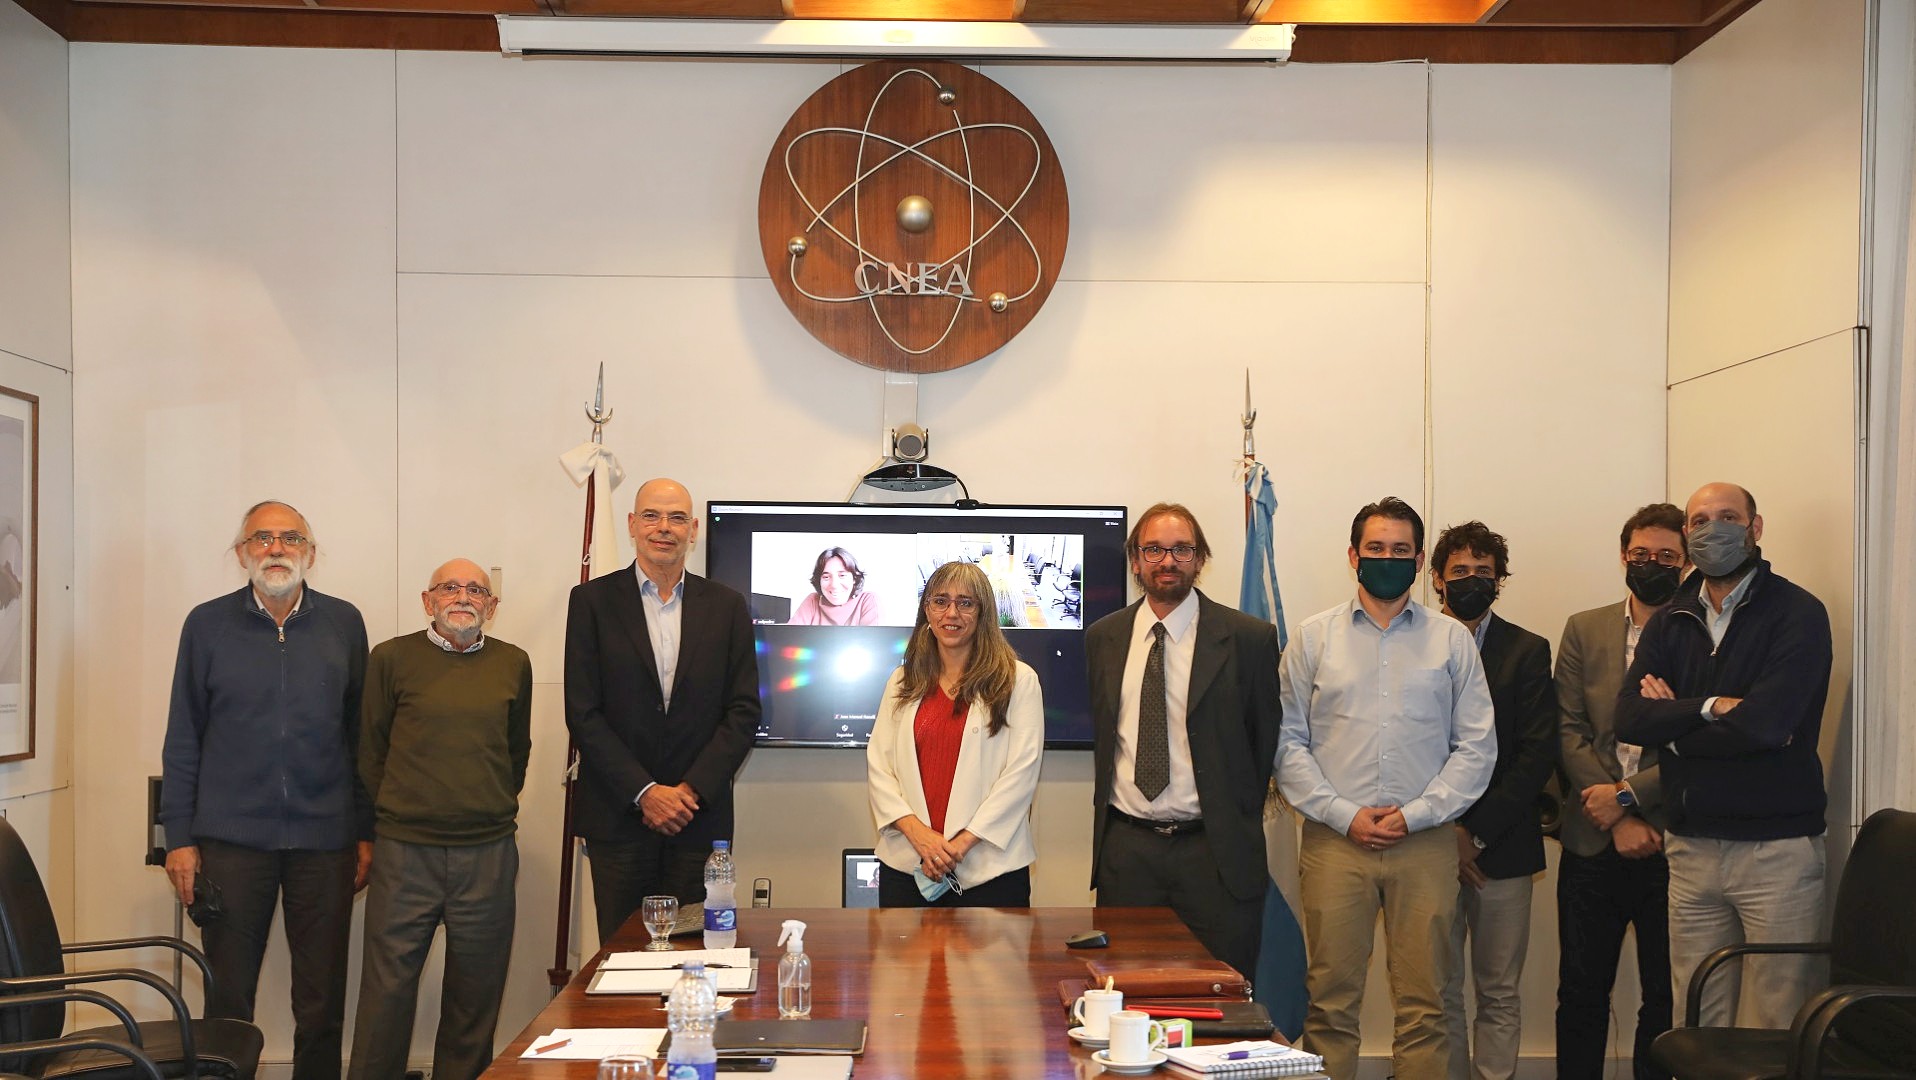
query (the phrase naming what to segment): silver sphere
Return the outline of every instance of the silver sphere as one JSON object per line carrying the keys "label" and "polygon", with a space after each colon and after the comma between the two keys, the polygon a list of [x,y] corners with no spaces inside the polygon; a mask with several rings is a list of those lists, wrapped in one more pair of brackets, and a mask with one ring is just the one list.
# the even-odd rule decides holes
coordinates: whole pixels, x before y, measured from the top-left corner
{"label": "silver sphere", "polygon": [[988,304],[993,312],[1001,313],[1008,309],[1009,303],[1007,295],[1002,292],[992,292],[988,298]]}
{"label": "silver sphere", "polygon": [[916,234],[925,232],[932,225],[933,209],[930,200],[920,195],[910,195],[899,201],[896,211],[899,226],[906,231]]}
{"label": "silver sphere", "polygon": [[958,95],[954,88],[947,86],[939,86],[937,93],[937,99],[940,104],[949,106],[955,103]]}
{"label": "silver sphere", "polygon": [[787,243],[788,252],[794,256],[803,256],[807,252],[809,245],[807,240],[803,235],[792,237]]}

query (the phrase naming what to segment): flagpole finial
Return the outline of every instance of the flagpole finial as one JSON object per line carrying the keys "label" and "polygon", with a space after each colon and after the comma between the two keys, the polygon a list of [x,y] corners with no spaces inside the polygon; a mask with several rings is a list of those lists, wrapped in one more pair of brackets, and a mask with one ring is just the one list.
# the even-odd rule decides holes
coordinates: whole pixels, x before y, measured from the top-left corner
{"label": "flagpole finial", "polygon": [[593,403],[584,407],[586,414],[593,426],[590,440],[594,443],[602,443],[603,426],[613,418],[613,411],[603,408],[604,366],[602,361],[598,369],[597,384]]}
{"label": "flagpole finial", "polygon": [[1244,434],[1244,443],[1243,456],[1248,461],[1256,458],[1254,435],[1254,428],[1257,412],[1252,403],[1250,373],[1247,367],[1245,379],[1245,406],[1241,418]]}

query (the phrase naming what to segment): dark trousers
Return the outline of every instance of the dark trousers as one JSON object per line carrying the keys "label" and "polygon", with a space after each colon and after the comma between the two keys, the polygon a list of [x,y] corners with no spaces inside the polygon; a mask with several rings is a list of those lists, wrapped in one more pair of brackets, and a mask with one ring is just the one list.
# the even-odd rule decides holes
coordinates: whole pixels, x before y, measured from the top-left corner
{"label": "dark trousers", "polygon": [[1169,836],[1108,816],[1097,825],[1105,830],[1095,885],[1099,907],[1169,906],[1207,950],[1248,978],[1255,974],[1261,936],[1263,894],[1246,900],[1238,898],[1227,889],[1204,831]]}
{"label": "dark trousers", "polygon": [[1634,926],[1642,1002],[1638,1015],[1633,1051],[1634,1076],[1639,1080],[1668,1080],[1670,1074],[1656,1070],[1648,1054],[1651,1041],[1672,1026],[1672,998],[1667,911],[1668,865],[1663,855],[1628,860],[1611,848],[1591,858],[1564,851],[1558,874],[1560,973],[1556,1019],[1557,1071],[1561,1080],[1597,1080],[1604,1075],[1613,986],[1626,929]]}
{"label": "dark trousers", "polygon": [[446,945],[439,1020],[432,1059],[433,1080],[475,1080],[493,1059],[493,1044],[515,926],[515,886],[519,860],[514,836],[472,846],[418,845],[381,836],[375,845],[364,919],[362,973],[349,1080],[401,1080],[407,1070],[421,973],[438,927],[444,924]]}
{"label": "dark trousers", "polygon": [[919,890],[915,876],[881,864],[879,872],[879,907],[1030,907],[1030,876],[1028,866],[1005,872],[989,880],[965,887],[962,893],[950,889],[934,901],[927,901]]}
{"label": "dark trousers", "polygon": [[252,1020],[259,974],[276,905],[282,910],[291,963],[291,1004],[294,1021],[294,1080],[336,1080],[342,1074],[342,1035],[356,855],[354,847],[333,851],[265,851],[199,838],[203,874],[221,888],[225,917],[202,930],[202,940],[216,984],[205,1011],[208,1016]]}
{"label": "dark trousers", "polygon": [[601,945],[607,943],[640,906],[644,897],[652,895],[674,895],[683,906],[704,902],[703,866],[710,853],[710,844],[684,845],[648,829],[643,837],[629,841],[587,840],[586,851],[594,893],[596,919]]}

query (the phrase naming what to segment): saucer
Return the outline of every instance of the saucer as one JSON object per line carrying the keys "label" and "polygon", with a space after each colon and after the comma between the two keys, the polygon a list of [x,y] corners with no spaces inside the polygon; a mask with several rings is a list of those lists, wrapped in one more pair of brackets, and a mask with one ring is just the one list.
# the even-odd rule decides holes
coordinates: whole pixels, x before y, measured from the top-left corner
{"label": "saucer", "polygon": [[1108,1037],[1102,1038],[1090,1035],[1083,1026],[1078,1026],[1070,1029],[1067,1033],[1073,1040],[1084,1046],[1098,1048],[1106,1047],[1108,1043]]}
{"label": "saucer", "polygon": [[1135,1063],[1120,1063],[1109,1060],[1108,1051],[1100,1050],[1092,1054],[1093,1060],[1110,1072],[1121,1074],[1143,1074],[1151,1072],[1168,1060],[1167,1055],[1160,1051],[1152,1051],[1144,1061]]}

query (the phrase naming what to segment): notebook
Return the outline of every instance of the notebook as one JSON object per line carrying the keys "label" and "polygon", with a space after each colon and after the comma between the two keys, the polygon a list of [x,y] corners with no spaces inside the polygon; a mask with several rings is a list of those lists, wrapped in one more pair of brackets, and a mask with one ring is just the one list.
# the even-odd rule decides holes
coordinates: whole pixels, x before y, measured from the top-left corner
{"label": "notebook", "polygon": [[[1202,1046],[1166,1048],[1164,1053],[1173,1065],[1198,1074],[1210,1076],[1252,1077],[1298,1076],[1323,1072],[1323,1058],[1267,1039]],[[1234,1059],[1228,1055],[1235,1052],[1256,1055]]]}
{"label": "notebook", "polygon": [[667,1034],[666,1028],[590,1028],[572,1029],[560,1028],[535,1039],[520,1056],[526,1060],[597,1060],[619,1051],[631,1050],[657,1057]]}
{"label": "notebook", "polygon": [[719,1021],[714,1028],[714,1045],[719,1055],[800,1054],[858,1055],[863,1053],[866,1036],[866,1022],[862,1019],[810,1019],[806,1020],[759,1020]]}
{"label": "notebook", "polygon": [[[650,969],[626,969],[602,967],[593,976],[584,992],[589,995],[628,994],[668,995],[683,972],[676,968]],[[755,993],[758,988],[758,966],[754,963],[748,967],[707,968],[716,978],[719,994],[736,994]],[[660,953],[651,955],[667,956],[672,954]]]}

